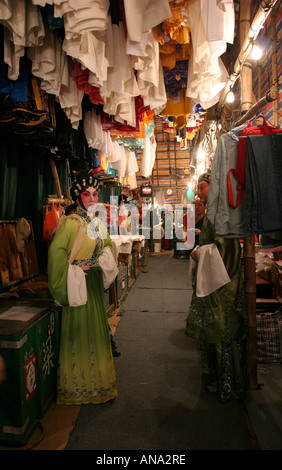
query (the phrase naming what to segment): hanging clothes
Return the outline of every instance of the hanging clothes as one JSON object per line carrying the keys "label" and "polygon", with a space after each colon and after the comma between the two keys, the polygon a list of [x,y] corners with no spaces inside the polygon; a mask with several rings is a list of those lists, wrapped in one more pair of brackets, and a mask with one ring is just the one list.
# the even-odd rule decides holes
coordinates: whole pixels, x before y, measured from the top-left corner
{"label": "hanging clothes", "polygon": [[33,47],[42,44],[45,32],[41,13],[37,6],[28,0],[23,0],[19,2],[15,0],[5,0],[5,2],[0,2],[0,22],[4,27],[4,60],[8,67],[8,77],[12,80],[16,80],[19,76],[20,58],[24,56],[26,47]]}
{"label": "hanging clothes", "polygon": [[[239,141],[237,155],[236,168],[231,168],[228,173],[228,195],[229,203],[232,208],[238,207],[242,199],[242,194],[244,190],[245,186],[245,167],[246,145],[247,139],[243,138],[252,135],[273,134],[282,132],[280,131],[282,130],[269,124],[263,116],[263,125],[253,125],[253,120],[247,122],[241,135]],[[238,182],[237,188],[238,192],[237,201],[236,204],[233,197],[233,191],[230,178],[231,173]]]}
{"label": "hanging clothes", "polygon": [[83,90],[89,97],[89,99],[93,104],[98,105],[100,104],[103,105],[103,101],[101,97],[99,88],[94,86],[89,83],[89,78],[90,72],[88,69],[82,70],[81,66],[77,63],[75,62],[74,64],[73,77],[76,82],[78,89]]}
{"label": "hanging clothes", "polygon": [[153,167],[155,162],[156,150],[156,141],[153,135],[152,138],[146,137],[145,141],[145,145],[142,153],[140,169],[140,175],[147,178],[151,176],[152,174]]}
{"label": "hanging clothes", "polygon": [[[228,202],[228,190],[227,179],[229,170],[236,166],[238,148],[240,136],[246,126],[246,124],[220,136],[214,156],[211,168],[211,176],[208,199],[207,206],[207,217],[214,227],[216,235],[224,237],[243,237],[248,235],[249,230],[244,194],[240,206],[236,208],[231,208]],[[236,182],[232,176],[230,181],[234,191],[236,186]]]}
{"label": "hanging clothes", "polygon": [[131,41],[140,42],[142,38],[142,33],[161,23],[171,16],[171,11],[168,0],[124,0],[124,7],[128,37],[129,37]]}
{"label": "hanging clothes", "polygon": [[217,4],[217,0],[200,0],[201,13],[201,17],[206,34],[206,38],[212,55],[212,57],[219,57],[226,51],[227,43],[233,44],[234,40],[235,15],[233,1],[231,0],[225,3],[225,10],[221,9]]}
{"label": "hanging clothes", "polygon": [[282,153],[282,134],[280,129],[280,134],[274,134],[251,136],[246,139],[246,183],[245,187],[246,195],[246,205],[248,214],[250,230],[251,233],[264,234],[271,236],[271,233],[279,231],[281,236],[282,230],[282,161],[281,157]]}
{"label": "hanging clothes", "polygon": [[208,109],[219,101],[220,93],[227,82],[229,77],[228,73],[220,57],[213,57],[210,48],[209,42],[207,41],[206,34],[201,16],[201,5],[200,0],[194,0],[187,4],[187,9],[190,20],[190,24],[192,43],[191,59],[189,63],[187,86],[186,94],[197,103],[200,103],[204,109]]}

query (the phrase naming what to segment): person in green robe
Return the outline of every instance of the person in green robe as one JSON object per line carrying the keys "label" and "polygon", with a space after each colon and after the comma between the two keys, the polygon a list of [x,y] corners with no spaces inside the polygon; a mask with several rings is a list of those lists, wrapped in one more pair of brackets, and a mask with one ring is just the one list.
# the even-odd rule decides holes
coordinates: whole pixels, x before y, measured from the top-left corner
{"label": "person in green robe", "polygon": [[[117,397],[116,379],[106,309],[102,271],[97,261],[104,247],[111,247],[111,240],[104,225],[99,224],[99,231],[89,215],[91,206],[98,202],[98,192],[99,182],[91,172],[76,173],[71,189],[72,198],[78,204],[75,213],[65,217],[57,230],[48,252],[48,284],[50,291],[54,298],[62,308],[62,316],[57,385],[57,404],[77,405],[90,403],[97,404],[104,403]],[[68,259],[81,223],[83,226],[82,243],[73,263],[83,269],[86,277],[87,299],[87,304],[74,307],[69,306],[67,290],[67,280],[69,263]],[[97,232],[91,236],[93,230]]]}
{"label": "person in green robe", "polygon": [[[241,263],[241,247],[238,239],[232,238],[225,238],[216,236],[214,228],[208,218],[208,211],[201,230],[199,241],[199,246],[210,244],[216,244],[231,281],[205,297],[196,297],[196,285],[194,288],[189,313],[187,318],[185,334],[200,341],[203,373],[208,376],[207,390],[214,393],[221,402],[226,402],[232,398],[239,399],[244,399],[246,376],[246,339],[248,331],[248,322],[243,285]],[[210,179],[210,173],[205,173],[198,178],[198,197],[207,204]],[[191,254],[192,259],[197,260],[197,246]]]}

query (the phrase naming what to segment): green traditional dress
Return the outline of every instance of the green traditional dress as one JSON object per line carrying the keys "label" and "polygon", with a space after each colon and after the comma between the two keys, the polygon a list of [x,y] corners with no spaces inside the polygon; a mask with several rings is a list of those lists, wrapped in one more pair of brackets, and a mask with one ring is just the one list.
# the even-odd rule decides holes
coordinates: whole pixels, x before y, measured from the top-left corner
{"label": "green traditional dress", "polygon": [[62,317],[57,388],[57,404],[85,404],[90,403],[99,404],[115,398],[117,394],[116,380],[106,310],[102,275],[102,271],[98,263],[98,259],[104,246],[111,247],[111,241],[107,232],[104,227],[99,226],[98,236],[92,236],[89,230],[94,230],[97,235],[97,228],[95,229],[86,213],[79,208],[77,212],[83,221],[84,229],[82,245],[74,262],[78,264],[83,260],[87,260],[87,265],[92,266],[86,273],[87,297],[87,304],[79,307],[72,307],[68,306],[67,287],[68,257],[70,253],[79,228],[79,223],[75,216],[68,216],[61,224],[50,246],[48,256],[48,280],[49,288],[54,298],[62,307]]}
{"label": "green traditional dress", "polygon": [[241,247],[238,239],[215,237],[214,228],[206,216],[203,225],[199,242],[200,246],[212,243],[216,244],[223,260],[231,281],[211,294],[205,297],[196,297],[194,290],[185,330],[187,336],[200,340],[201,344],[203,372],[209,374],[211,382],[207,388],[211,391],[216,392],[219,400],[224,402],[232,398],[240,399],[244,397],[246,368],[245,341],[248,330],[248,319],[245,304],[241,267]]}

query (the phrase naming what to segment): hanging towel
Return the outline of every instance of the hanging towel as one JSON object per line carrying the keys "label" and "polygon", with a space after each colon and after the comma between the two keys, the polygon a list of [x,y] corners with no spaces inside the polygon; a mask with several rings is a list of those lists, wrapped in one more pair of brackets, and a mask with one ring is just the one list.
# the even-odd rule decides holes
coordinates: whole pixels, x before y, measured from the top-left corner
{"label": "hanging towel", "polygon": [[198,251],[198,256],[199,260],[197,268],[196,297],[204,297],[210,294],[231,281],[221,256],[215,243],[206,245],[201,246]]}
{"label": "hanging towel", "polygon": [[78,266],[69,263],[68,273],[67,280],[67,289],[69,306],[74,307],[85,305],[87,302],[87,297],[86,280],[84,271]]}
{"label": "hanging towel", "polygon": [[116,262],[113,256],[112,252],[109,247],[104,247],[101,254],[98,259],[100,267],[102,271],[103,282],[104,286],[104,290],[107,290],[114,281],[118,273],[118,270]]}

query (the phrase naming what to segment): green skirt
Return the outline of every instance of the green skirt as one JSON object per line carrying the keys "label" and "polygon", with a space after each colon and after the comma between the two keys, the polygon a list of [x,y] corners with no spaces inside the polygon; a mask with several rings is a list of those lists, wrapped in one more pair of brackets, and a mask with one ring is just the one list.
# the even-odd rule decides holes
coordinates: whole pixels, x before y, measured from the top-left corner
{"label": "green skirt", "polygon": [[102,274],[100,267],[91,267],[86,277],[88,299],[86,306],[74,307],[63,307],[58,371],[57,392],[57,403],[70,405],[91,403],[97,404],[106,402],[117,397],[116,379],[111,346],[107,314],[106,313]]}

